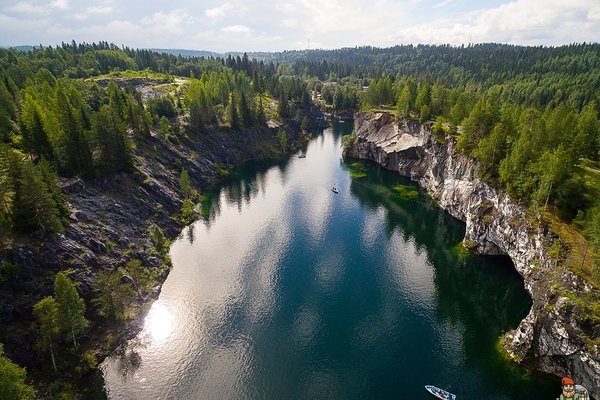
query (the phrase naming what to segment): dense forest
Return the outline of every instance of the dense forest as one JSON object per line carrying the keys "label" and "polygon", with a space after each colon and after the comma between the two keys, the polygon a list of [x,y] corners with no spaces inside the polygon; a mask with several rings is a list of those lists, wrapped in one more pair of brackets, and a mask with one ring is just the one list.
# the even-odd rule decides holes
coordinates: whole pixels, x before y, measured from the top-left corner
{"label": "dense forest", "polygon": [[[579,230],[594,244],[596,255],[600,255],[600,129],[598,118],[600,107],[600,45],[584,43],[558,47],[528,47],[498,44],[483,44],[464,47],[417,45],[398,46],[384,49],[364,47],[333,50],[293,51],[274,54],[267,59],[281,63],[279,69],[291,74],[305,76],[311,89],[319,90],[324,101],[336,109],[354,104],[364,110],[379,109],[393,111],[400,116],[418,119],[423,123],[430,123],[441,141],[447,133],[455,137],[461,150],[481,163],[480,177],[494,186],[506,189],[512,198],[528,206],[538,221],[556,217]],[[595,266],[577,270],[596,284],[600,284],[600,259],[596,258]]]}
{"label": "dense forest", "polygon": [[[245,54],[225,57],[191,57],[118,46],[104,42],[88,44],[71,42],[54,47],[35,47],[25,51],[0,48],[0,243],[6,248],[16,238],[31,235],[42,239],[61,232],[68,223],[68,211],[59,181],[71,177],[96,179],[136,169],[131,150],[136,136],[160,135],[163,140],[175,143],[185,136],[203,135],[212,128],[225,127],[237,130],[265,126],[269,120],[282,120],[294,115],[298,107],[315,101],[332,110],[381,109],[430,124],[440,142],[454,136],[461,150],[481,162],[481,178],[525,204],[537,220],[556,218],[582,232],[593,246],[595,268],[576,271],[598,286],[600,277],[600,44],[581,44],[552,48],[488,44],[463,47],[439,46],[398,46],[386,49],[368,47],[261,54],[260,61]],[[95,366],[91,356],[79,347],[89,327],[85,305],[67,274],[56,274],[53,295],[41,299],[31,311],[41,363],[55,371],[72,371],[74,377]],[[95,304],[100,316],[111,322],[124,319],[122,303],[132,290],[114,274],[98,274]],[[34,398],[33,389],[25,383],[25,371],[3,356],[0,344],[0,398]],[[184,169],[180,185],[188,207],[197,199]],[[157,85],[167,84],[167,90],[142,93],[134,83],[140,77]],[[19,267],[3,262],[0,271],[0,284],[11,281]],[[163,232],[158,229],[151,236],[160,254],[168,250]],[[143,280],[147,273],[140,264],[127,265],[129,274]]]}

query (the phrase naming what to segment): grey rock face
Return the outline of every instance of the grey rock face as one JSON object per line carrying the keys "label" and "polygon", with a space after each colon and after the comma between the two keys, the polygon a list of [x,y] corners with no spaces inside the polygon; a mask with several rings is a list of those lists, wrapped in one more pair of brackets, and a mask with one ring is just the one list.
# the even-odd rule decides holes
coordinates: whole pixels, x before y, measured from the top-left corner
{"label": "grey rock face", "polygon": [[[503,335],[504,347],[512,358],[546,372],[560,376],[568,375],[587,388],[595,398],[600,398],[600,352],[597,345],[586,343],[585,337],[590,337],[589,321],[579,314],[571,299],[559,296],[566,290],[576,295],[592,290],[585,281],[568,270],[557,268],[547,251],[556,237],[551,232],[543,231],[530,222],[523,207],[512,202],[506,193],[495,189],[477,178],[478,164],[458,151],[455,143],[449,136],[439,143],[428,124],[423,125],[413,120],[400,119],[388,113],[358,113],[355,118],[356,141],[346,152],[347,156],[375,161],[384,167],[418,182],[450,214],[466,223],[465,244],[477,254],[510,255],[518,272],[523,276],[526,288],[533,300],[533,306],[528,315],[515,330]],[[598,338],[598,327],[591,332],[591,338]]]}

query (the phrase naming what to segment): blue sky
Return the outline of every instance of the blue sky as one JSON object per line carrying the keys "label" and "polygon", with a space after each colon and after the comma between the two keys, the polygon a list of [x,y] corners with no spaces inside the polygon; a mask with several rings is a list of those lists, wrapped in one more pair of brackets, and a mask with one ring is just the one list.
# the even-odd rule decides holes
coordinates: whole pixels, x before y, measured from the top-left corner
{"label": "blue sky", "polygon": [[600,0],[515,0],[511,1],[433,0],[229,0],[222,1],[184,0],[161,1],[148,0],[1,0],[0,5],[0,45],[7,46],[29,44],[53,45],[73,40],[90,42],[103,40],[132,47],[176,48],[219,51],[276,51],[307,48],[310,39],[310,48],[333,48],[369,45],[382,47],[411,43],[450,44],[455,45],[484,42],[497,42],[530,45],[558,45],[576,42],[600,42]]}

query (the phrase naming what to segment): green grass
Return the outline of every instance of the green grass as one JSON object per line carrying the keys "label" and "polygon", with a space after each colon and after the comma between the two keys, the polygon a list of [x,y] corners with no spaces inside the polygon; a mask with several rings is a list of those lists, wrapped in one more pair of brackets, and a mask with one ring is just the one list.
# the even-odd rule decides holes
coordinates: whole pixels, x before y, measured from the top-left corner
{"label": "green grass", "polygon": [[171,75],[155,72],[146,69],[146,70],[137,71],[133,70],[117,71],[113,71],[107,74],[97,76],[92,78],[96,80],[101,79],[116,79],[114,78],[123,79],[144,78],[148,79],[161,80],[169,82],[173,82],[175,78]]}

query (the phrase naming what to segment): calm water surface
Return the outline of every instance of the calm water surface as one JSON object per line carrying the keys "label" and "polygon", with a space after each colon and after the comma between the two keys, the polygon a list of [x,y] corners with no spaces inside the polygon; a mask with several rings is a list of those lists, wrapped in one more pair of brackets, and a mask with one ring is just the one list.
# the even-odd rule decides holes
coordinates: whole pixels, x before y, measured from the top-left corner
{"label": "calm water surface", "polygon": [[[174,266],[147,318],[143,332],[123,352],[106,360],[102,368],[109,399],[428,399],[424,384],[449,388],[461,399],[554,399],[560,392],[557,382],[526,375],[504,363],[495,346],[501,333],[516,326],[532,304],[508,258],[487,258],[464,255],[458,249],[465,227],[435,206],[425,193],[408,181],[375,165],[341,161],[340,135],[352,129],[351,123],[339,124],[314,137],[307,146],[305,158],[294,158],[275,166],[242,170],[216,190],[203,205],[206,218],[186,228],[170,249]],[[331,186],[339,187],[339,194],[332,193]]]}

